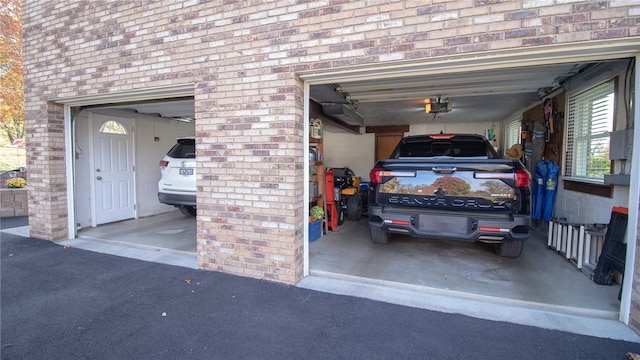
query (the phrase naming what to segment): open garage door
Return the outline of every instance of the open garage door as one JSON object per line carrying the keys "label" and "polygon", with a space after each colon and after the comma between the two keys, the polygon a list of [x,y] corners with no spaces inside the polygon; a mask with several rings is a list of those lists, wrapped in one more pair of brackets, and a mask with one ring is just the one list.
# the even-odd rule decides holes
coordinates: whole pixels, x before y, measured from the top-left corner
{"label": "open garage door", "polygon": [[[504,129],[507,122],[541,105],[544,99],[564,92],[563,84],[570,79],[590,71],[600,64],[621,62],[627,66],[638,51],[626,46],[615,49],[600,44],[601,48],[560,50],[546,54],[522,52],[477,58],[452,58],[399,64],[374,68],[357,68],[300,74],[309,84],[309,118],[324,118],[324,168],[350,167],[365,183],[375,162],[376,136],[402,130],[405,135],[431,133],[463,133],[492,134],[497,137],[499,150],[504,154]],[[360,221],[345,222],[343,226],[308,245],[309,274],[324,277],[446,293],[496,302],[506,301],[537,309],[553,309],[562,313],[584,315],[599,318],[624,318],[628,308],[629,294],[625,294],[621,303],[616,301],[619,287],[599,287],[563,257],[547,249],[547,232],[533,230],[523,255],[516,259],[502,259],[491,253],[484,244],[462,243],[430,239],[420,239],[396,235],[390,245],[371,244],[367,220],[365,216]],[[428,104],[435,100],[453,106],[428,114]],[[340,113],[320,111],[327,108],[326,103],[346,109]],[[632,254],[626,261],[634,261]],[[588,76],[600,76],[592,72]]]}
{"label": "open garage door", "polygon": [[[170,150],[175,147],[179,138],[195,138],[195,111],[193,95],[193,84],[170,87],[58,100],[66,105],[69,123],[67,134],[68,169],[69,177],[74,179],[69,191],[70,206],[70,240],[75,238],[134,247],[140,249],[159,249],[188,254],[195,258],[196,244],[195,216],[187,216],[176,207],[159,202],[158,185],[161,178],[161,162]],[[192,169],[193,185],[193,199],[195,202],[195,174]],[[190,158],[195,163],[195,157],[193,149]]]}

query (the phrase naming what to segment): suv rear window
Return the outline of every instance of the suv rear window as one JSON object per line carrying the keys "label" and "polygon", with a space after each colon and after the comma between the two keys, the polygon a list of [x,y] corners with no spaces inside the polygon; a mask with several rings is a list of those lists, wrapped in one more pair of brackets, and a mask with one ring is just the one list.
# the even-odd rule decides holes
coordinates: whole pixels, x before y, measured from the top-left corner
{"label": "suv rear window", "polygon": [[173,158],[195,158],[195,139],[178,139],[177,144],[172,147],[167,154],[169,156]]}

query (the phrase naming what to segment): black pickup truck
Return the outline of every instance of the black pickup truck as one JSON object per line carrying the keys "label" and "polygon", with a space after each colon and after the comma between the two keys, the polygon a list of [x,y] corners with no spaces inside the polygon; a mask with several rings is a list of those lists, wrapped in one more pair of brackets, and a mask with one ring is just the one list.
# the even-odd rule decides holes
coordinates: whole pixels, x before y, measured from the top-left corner
{"label": "black pickup truck", "polygon": [[517,257],[521,255],[525,241],[529,236],[530,214],[530,174],[519,160],[501,159],[484,136],[468,134],[436,134],[404,137],[399,143],[388,159],[379,160],[370,173],[368,209],[371,242],[379,244],[389,243],[389,233],[407,234],[416,237],[422,237],[494,243],[496,254],[506,257]]}

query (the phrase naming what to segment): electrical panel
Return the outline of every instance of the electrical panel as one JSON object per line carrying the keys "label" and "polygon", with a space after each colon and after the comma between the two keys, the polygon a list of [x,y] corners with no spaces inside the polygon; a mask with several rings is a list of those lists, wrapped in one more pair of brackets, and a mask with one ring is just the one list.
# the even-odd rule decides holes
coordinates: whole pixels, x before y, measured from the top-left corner
{"label": "electrical panel", "polygon": [[614,131],[610,133],[610,160],[627,160],[631,158],[632,148],[633,133],[632,129],[625,129],[623,130]]}

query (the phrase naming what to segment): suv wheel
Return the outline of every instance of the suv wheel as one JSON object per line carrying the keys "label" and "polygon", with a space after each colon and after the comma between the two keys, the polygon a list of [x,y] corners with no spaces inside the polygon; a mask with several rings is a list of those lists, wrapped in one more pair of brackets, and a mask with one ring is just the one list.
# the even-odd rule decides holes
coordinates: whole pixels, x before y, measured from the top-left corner
{"label": "suv wheel", "polygon": [[187,216],[194,217],[196,216],[196,207],[192,206],[180,206],[179,209],[181,213]]}

